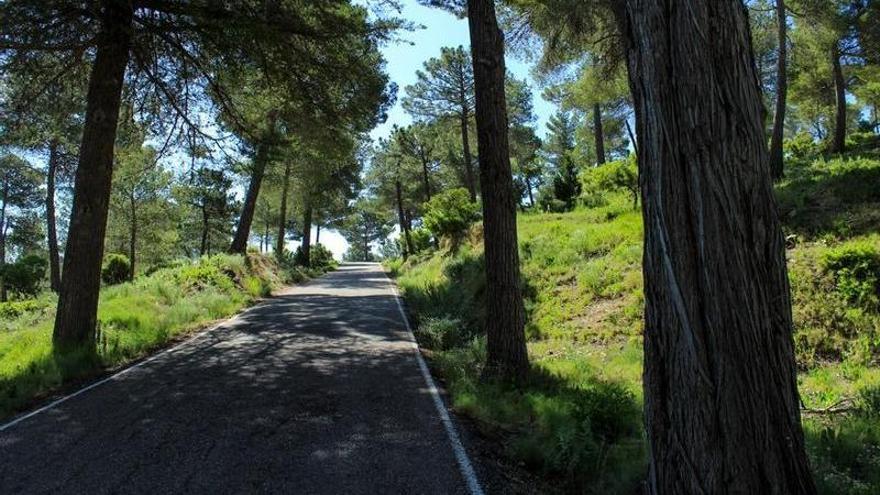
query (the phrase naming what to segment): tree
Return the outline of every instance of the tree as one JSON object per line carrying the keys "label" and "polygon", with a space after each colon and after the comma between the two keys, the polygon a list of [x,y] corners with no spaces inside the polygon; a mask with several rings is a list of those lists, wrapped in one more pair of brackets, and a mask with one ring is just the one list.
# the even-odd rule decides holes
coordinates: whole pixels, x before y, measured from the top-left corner
{"label": "tree", "polygon": [[474,75],[472,66],[463,47],[453,48],[443,47],[439,58],[433,58],[424,63],[424,71],[417,71],[417,82],[405,88],[407,95],[403,100],[403,108],[415,117],[424,121],[433,121],[451,117],[457,119],[459,124],[466,178],[465,184],[471,196],[472,201],[476,201],[477,189],[469,138],[469,122],[474,110]]}
{"label": "tree", "polygon": [[[7,241],[11,229],[15,228],[16,217],[37,206],[39,202],[41,178],[29,163],[17,156],[10,154],[0,155],[0,270],[6,264],[7,252]],[[4,280],[0,275],[0,302],[7,300],[6,288]]]}
{"label": "tree", "polygon": [[374,257],[371,247],[373,243],[384,241],[391,232],[390,222],[378,211],[382,211],[374,201],[361,198],[353,206],[350,213],[338,226],[340,232],[348,243],[349,247],[344,257],[347,261],[372,261]]}
{"label": "tree", "polygon": [[776,97],[770,148],[770,168],[773,179],[778,180],[782,178],[784,173],[784,166],[783,143],[785,116],[787,101],[787,42],[787,12],[784,0],[776,0],[775,4],[777,31],[777,45],[776,82]]}
{"label": "tree", "polygon": [[753,60],[747,16],[741,0],[715,1],[627,0],[614,7],[621,33],[625,33],[625,50],[636,115],[645,233],[645,369],[644,373],[645,417],[650,448],[648,493],[816,493],[805,452],[801,426],[792,333],[791,305],[782,232],[773,197],[763,119],[764,113]]}
{"label": "tree", "polygon": [[436,238],[445,237],[451,239],[453,249],[455,249],[468,227],[480,219],[480,205],[469,200],[467,190],[462,188],[456,188],[439,193],[425,205],[424,225]]}
{"label": "tree", "polygon": [[548,136],[546,149],[552,168],[553,174],[552,185],[554,198],[561,202],[565,210],[574,209],[575,203],[581,192],[581,185],[578,177],[579,169],[574,157],[576,124],[570,112],[559,111],[551,117],[547,125],[550,135]]}
{"label": "tree", "polygon": [[[104,235],[106,230],[112,173],[113,150],[124,82],[129,64],[136,68],[128,73],[159,107],[170,108],[193,128],[191,115],[204,107],[190,102],[205,93],[214,96],[227,113],[234,114],[231,101],[222,97],[226,90],[215,77],[220,68],[261,71],[279,90],[300,103],[305,115],[335,115],[340,94],[359,102],[376,98],[376,91],[363,90],[362,84],[374,84],[378,78],[369,78],[355,67],[368,67],[373,71],[381,71],[381,64],[357,47],[374,47],[396,24],[388,21],[368,22],[366,9],[337,1],[309,1],[265,2],[249,0],[226,2],[141,2],[102,0],[86,10],[66,2],[34,2],[21,0],[0,3],[1,56],[9,61],[25,60],[29,55],[51,51],[77,53],[93,48],[94,53],[86,101],[86,110],[66,253],[53,342],[59,352],[81,347],[93,349]],[[313,74],[334,74],[320,79]]]}
{"label": "tree", "polygon": [[173,188],[173,196],[184,208],[181,227],[182,233],[181,238],[184,243],[184,252],[189,256],[202,256],[224,248],[229,241],[233,219],[237,205],[232,190],[232,180],[224,169],[216,169],[205,166],[192,171],[187,181]]}
{"label": "tree", "polygon": [[487,286],[486,320],[487,350],[486,376],[509,381],[520,381],[526,376],[529,367],[524,334],[525,312],[521,293],[516,218],[516,207],[509,154],[507,108],[505,92],[504,36],[498,26],[493,0],[468,0],[467,8],[475,86],[475,103],[482,196]]}

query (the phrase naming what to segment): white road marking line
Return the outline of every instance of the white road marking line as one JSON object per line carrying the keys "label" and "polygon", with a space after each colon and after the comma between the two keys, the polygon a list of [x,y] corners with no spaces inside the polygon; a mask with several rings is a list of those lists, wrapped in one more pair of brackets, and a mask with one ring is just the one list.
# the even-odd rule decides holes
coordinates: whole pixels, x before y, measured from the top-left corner
{"label": "white road marking line", "polygon": [[484,495],[478,479],[465,449],[440,395],[426,363],[420,352],[412,329],[403,307],[400,296],[393,281],[382,266],[382,271],[389,283],[402,319],[408,332],[412,338],[411,342],[423,377],[430,392],[434,403],[445,429],[453,450],[462,475],[466,481],[471,495]]}
{"label": "white road marking line", "polygon": [[131,371],[149,363],[166,354],[191,344],[201,337],[222,327],[233,323],[239,318],[248,312],[264,305],[266,302],[260,302],[236,315],[213,326],[198,332],[179,344],[172,346],[121,370],[107,377],[86,386],[74,392],[62,397],[26,414],[20,416],[0,426],[0,433],[27,419],[54,408],[61,404],[86,392],[115,379]]}

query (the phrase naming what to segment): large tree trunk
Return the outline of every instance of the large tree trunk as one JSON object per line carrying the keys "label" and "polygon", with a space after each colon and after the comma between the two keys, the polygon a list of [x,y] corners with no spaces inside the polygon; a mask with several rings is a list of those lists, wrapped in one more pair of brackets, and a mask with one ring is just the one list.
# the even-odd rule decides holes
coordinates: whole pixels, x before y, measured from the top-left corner
{"label": "large tree trunk", "polygon": [[245,198],[238,224],[229,252],[233,254],[246,254],[247,246],[251,228],[255,212],[257,201],[268,160],[268,153],[267,144],[262,143],[258,145],[252,165],[251,178]]}
{"label": "large tree trunk", "polygon": [[94,335],[96,326],[101,267],[111,188],[114,148],[125,69],[128,63],[132,32],[133,7],[130,1],[105,0],[101,3],[103,11],[97,49],[89,81],[85,122],[74,187],[74,196],[53,337],[55,348],[61,352],[81,347],[94,349]]}
{"label": "large tree trunk", "polygon": [[741,0],[626,0],[616,11],[625,37],[630,86],[636,112],[644,222],[644,276],[645,310],[643,387],[650,462],[648,492],[654,494],[695,493],[718,494],[737,493],[811,494],[816,492],[804,448],[792,337],[791,305],[782,232],[773,196],[764,126],[764,111],[753,59],[747,13]]}
{"label": "large tree trunk", "polygon": [[487,284],[486,320],[487,342],[487,361],[485,371],[487,377],[513,381],[522,380],[526,375],[529,367],[524,334],[524,309],[521,290],[516,223],[516,204],[508,148],[508,126],[504,84],[505,80],[504,37],[498,26],[493,0],[468,0],[468,13],[476,98],[476,115],[484,224],[485,259]]}
{"label": "large tree trunk", "polygon": [[777,181],[782,178],[784,174],[783,139],[787,97],[787,24],[786,9],[784,0],[776,0],[777,34],[778,51],[776,81],[776,102],[770,148],[770,167],[772,178]]}
{"label": "large tree trunk", "polygon": [[137,205],[135,196],[130,196],[130,216],[129,249],[130,267],[129,280],[134,281],[136,270],[136,248],[138,231],[137,222]]}
{"label": "large tree trunk", "polygon": [[404,248],[402,253],[404,261],[413,253],[412,243],[408,223],[406,220],[403,204],[402,195],[402,186],[400,180],[396,180],[395,184],[396,190],[396,198],[401,234],[404,238]]}
{"label": "large tree trunk", "polygon": [[60,264],[56,222],[55,197],[58,154],[58,141],[54,138],[49,145],[49,153],[47,175],[47,187],[45,205],[47,232],[47,242],[50,270],[50,287],[52,291],[58,292],[60,288]]}
{"label": "large tree trunk", "polygon": [[304,211],[303,222],[303,237],[301,245],[302,261],[306,267],[310,266],[311,231],[312,217],[312,206],[306,206]]}
{"label": "large tree trunk", "polygon": [[596,103],[593,110],[594,122],[594,135],[597,161],[597,165],[604,164],[606,161],[604,143],[604,135],[602,119],[601,106],[597,103]]}
{"label": "large tree trunk", "polygon": [[[476,201],[476,187],[472,157],[470,149],[468,125],[469,117],[469,112],[466,104],[463,104],[460,122],[464,158],[467,186],[471,201]],[[465,98],[463,93],[462,99]]]}
{"label": "large tree trunk", "polygon": [[834,81],[836,107],[835,116],[835,125],[833,137],[830,150],[833,153],[843,153],[846,147],[845,143],[847,130],[846,84],[841,64],[841,56],[837,42],[835,43],[832,49],[831,59],[832,63],[832,70]]}
{"label": "large tree trunk", "polygon": [[278,238],[276,242],[276,256],[279,260],[283,259],[286,235],[287,211],[287,204],[289,188],[289,184],[291,169],[289,161],[286,161],[282,186],[282,191],[279,216],[280,218],[278,228]]}

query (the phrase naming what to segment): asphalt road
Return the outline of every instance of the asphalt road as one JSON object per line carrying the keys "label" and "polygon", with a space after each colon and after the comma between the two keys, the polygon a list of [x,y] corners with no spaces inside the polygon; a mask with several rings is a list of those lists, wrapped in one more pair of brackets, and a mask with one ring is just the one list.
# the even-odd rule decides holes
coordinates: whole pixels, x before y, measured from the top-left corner
{"label": "asphalt road", "polygon": [[230,321],[74,397],[0,431],[0,493],[151,493],[442,494],[471,493],[421,369],[389,282],[377,264],[348,264],[320,279],[290,289]]}

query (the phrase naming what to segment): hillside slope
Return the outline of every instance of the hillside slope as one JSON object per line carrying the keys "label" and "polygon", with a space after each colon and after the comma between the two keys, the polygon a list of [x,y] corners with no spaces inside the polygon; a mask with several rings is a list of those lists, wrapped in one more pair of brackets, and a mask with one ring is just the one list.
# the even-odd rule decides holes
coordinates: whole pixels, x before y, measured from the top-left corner
{"label": "hillside slope", "polygon": [[[529,383],[519,390],[477,381],[486,346],[482,334],[484,285],[479,225],[473,228],[468,241],[459,251],[423,254],[404,265],[391,264],[418,327],[418,336],[436,371],[445,379],[457,410],[474,418],[486,433],[499,438],[507,454],[558,481],[562,489],[591,493],[632,493],[645,474],[645,444],[641,421],[641,332],[642,328],[641,211],[634,211],[629,196],[608,192],[597,205],[562,214],[523,214],[519,220],[520,250],[528,316],[527,331],[533,368]],[[794,305],[795,336],[807,437],[817,480],[824,493],[878,493],[880,486],[880,236],[876,232],[880,210],[880,161],[865,157],[827,160],[821,158],[792,162],[788,179],[778,186],[778,196],[785,225]]]}

